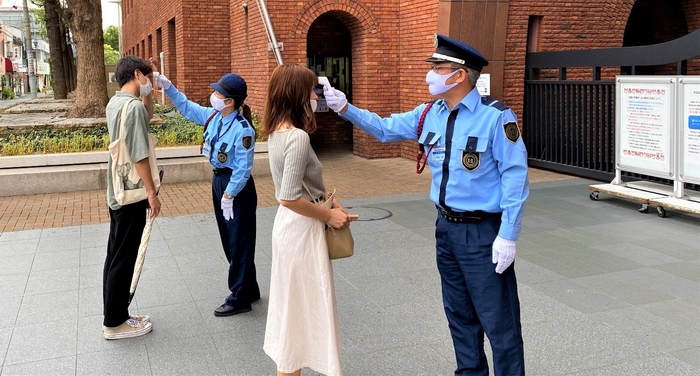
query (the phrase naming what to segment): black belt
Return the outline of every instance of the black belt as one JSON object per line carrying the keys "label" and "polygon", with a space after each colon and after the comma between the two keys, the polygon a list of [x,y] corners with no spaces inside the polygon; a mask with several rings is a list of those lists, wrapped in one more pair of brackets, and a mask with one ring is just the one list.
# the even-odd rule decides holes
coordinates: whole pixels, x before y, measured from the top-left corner
{"label": "black belt", "polygon": [[229,168],[223,168],[219,169],[215,168],[213,170],[214,175],[231,175],[233,171]]}
{"label": "black belt", "polygon": [[441,216],[448,220],[449,222],[462,223],[476,223],[486,219],[492,219],[501,218],[502,214],[501,212],[492,213],[479,210],[475,211],[456,212],[449,208],[443,208],[436,205],[436,207]]}

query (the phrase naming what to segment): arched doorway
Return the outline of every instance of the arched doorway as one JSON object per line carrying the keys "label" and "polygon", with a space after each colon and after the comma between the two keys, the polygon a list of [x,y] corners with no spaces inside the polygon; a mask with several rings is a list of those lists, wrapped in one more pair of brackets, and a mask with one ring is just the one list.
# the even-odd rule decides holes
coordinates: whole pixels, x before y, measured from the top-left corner
{"label": "arched doorway", "polygon": [[[688,34],[688,27],[684,12],[679,0],[660,1],[656,0],[637,0],[630,13],[624,33],[623,47],[641,46],[657,44],[673,40]],[[647,66],[645,67],[636,67],[635,74],[640,75],[669,74],[675,74],[676,66]],[[631,74],[631,67],[622,67],[621,74]]]}
{"label": "arched doorway", "polygon": [[[344,14],[334,11],[321,14],[310,26],[307,36],[307,66],[319,76],[327,77],[333,87],[344,92],[347,96],[349,101],[352,101],[352,37],[350,31],[341,18]],[[351,152],[353,135],[352,125],[342,120],[330,110],[326,112],[317,112],[316,117],[318,128],[311,136],[311,142],[314,147],[332,147],[336,149],[342,149]],[[316,91],[322,93],[321,87]]]}

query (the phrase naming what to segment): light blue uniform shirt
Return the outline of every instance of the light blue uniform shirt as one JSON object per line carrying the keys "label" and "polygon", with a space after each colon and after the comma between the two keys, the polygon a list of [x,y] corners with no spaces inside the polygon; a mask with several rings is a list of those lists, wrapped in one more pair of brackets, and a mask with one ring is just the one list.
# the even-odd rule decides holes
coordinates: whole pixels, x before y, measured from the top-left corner
{"label": "light blue uniform shirt", "polygon": [[[430,198],[436,205],[456,211],[469,211],[502,212],[502,222],[498,236],[510,240],[518,240],[525,201],[529,193],[527,159],[527,153],[518,129],[516,115],[503,104],[488,97],[482,97],[475,88],[451,111],[444,100],[436,101],[425,118],[422,134],[417,136],[417,126],[421,115],[427,104],[422,104],[411,111],[382,118],[378,115],[351,105],[341,117],[383,142],[406,140],[417,140],[423,145],[426,154],[433,144],[427,160],[432,173]],[[454,120],[450,121],[451,112],[455,112]]]}
{"label": "light blue uniform shirt", "polygon": [[[204,140],[202,154],[207,157],[214,168],[228,168],[233,171],[225,192],[232,196],[236,196],[244,187],[251,175],[254,156],[255,130],[237,110],[225,117],[218,113],[213,116],[203,136]],[[184,117],[202,126],[215,110],[209,107],[204,107],[187,99],[185,95],[177,90],[173,84],[165,92],[175,106]]]}

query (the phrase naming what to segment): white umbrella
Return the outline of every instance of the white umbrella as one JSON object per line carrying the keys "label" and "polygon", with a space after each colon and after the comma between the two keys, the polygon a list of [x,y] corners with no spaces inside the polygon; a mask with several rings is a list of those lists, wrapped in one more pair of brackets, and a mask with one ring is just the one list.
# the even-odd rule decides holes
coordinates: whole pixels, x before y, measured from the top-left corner
{"label": "white umbrella", "polygon": [[[155,219],[155,216],[151,216],[151,209],[149,208],[146,214],[147,218],[141,240],[135,265],[134,274],[133,273],[130,289],[130,293],[128,303],[130,304],[133,298],[142,270],[145,259],[147,248],[151,233],[153,223]],[[163,176],[163,169],[159,173],[161,182],[162,184]]]}

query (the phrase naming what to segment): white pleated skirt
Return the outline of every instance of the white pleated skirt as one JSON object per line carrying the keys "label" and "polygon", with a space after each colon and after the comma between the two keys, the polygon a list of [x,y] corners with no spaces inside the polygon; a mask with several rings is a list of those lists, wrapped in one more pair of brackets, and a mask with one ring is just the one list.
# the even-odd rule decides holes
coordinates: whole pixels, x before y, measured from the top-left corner
{"label": "white pleated skirt", "polygon": [[277,365],[277,370],[284,373],[290,373],[306,367],[329,376],[341,376],[339,353],[342,345],[336,301],[332,266],[328,255],[323,222],[300,215],[285,207],[279,206],[274,222],[272,234],[272,264],[269,303],[264,345],[264,351]]}

